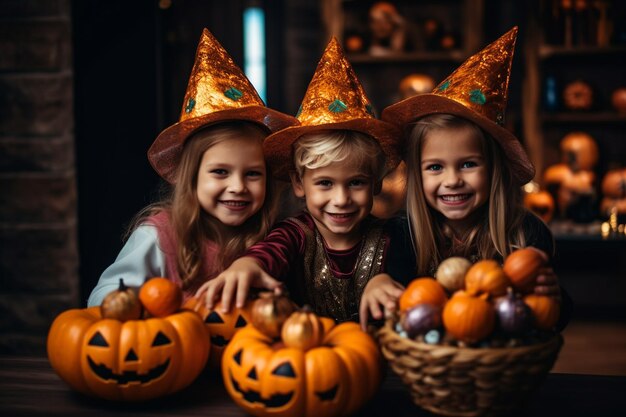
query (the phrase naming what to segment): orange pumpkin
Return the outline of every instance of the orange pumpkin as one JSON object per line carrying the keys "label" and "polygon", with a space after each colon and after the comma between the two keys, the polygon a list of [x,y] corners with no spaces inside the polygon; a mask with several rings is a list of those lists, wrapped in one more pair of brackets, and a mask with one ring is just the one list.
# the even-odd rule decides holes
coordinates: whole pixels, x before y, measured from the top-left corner
{"label": "orange pumpkin", "polygon": [[530,308],[532,312],[535,327],[542,330],[552,330],[557,323],[560,315],[560,305],[551,297],[534,294],[530,294],[524,297],[524,301]]}
{"label": "orange pumpkin", "polygon": [[465,290],[471,295],[486,293],[493,297],[495,297],[506,294],[510,282],[497,262],[493,260],[481,260],[472,265],[465,275]]}
{"label": "orange pumpkin", "polygon": [[525,194],[524,199],[524,206],[534,213],[546,223],[549,223],[553,217],[555,209],[555,203],[552,196],[548,191],[541,191],[533,192]]}
{"label": "orange pumpkin", "polygon": [[184,311],[162,318],[152,318],[144,320],[130,320],[125,322],[101,318],[100,307],[91,307],[86,309],[74,309],[63,312],[54,321],[48,334],[47,349],[50,364],[60,377],[73,388],[86,394],[117,401],[136,401],[152,399],[178,391],[194,381],[205,365],[209,354],[209,341],[202,320],[195,312]]}
{"label": "orange pumpkin", "polygon": [[165,317],[179,310],[181,307],[183,296],[181,288],[174,282],[162,277],[155,277],[146,281],[141,287],[139,291],[139,299],[148,313],[155,317]]}
{"label": "orange pumpkin", "polygon": [[209,357],[209,367],[216,368],[220,366],[222,355],[226,346],[231,340],[235,333],[248,324],[251,319],[251,302],[246,303],[243,308],[232,307],[228,313],[224,313],[221,309],[221,303],[218,303],[211,311],[207,308],[203,301],[195,297],[191,297],[185,303],[183,308],[194,311],[199,314],[204,322],[207,333],[210,338],[210,345],[211,353]]}
{"label": "orange pumpkin", "polygon": [[135,289],[126,286],[123,281],[123,278],[119,278],[119,288],[106,295],[101,304],[100,308],[102,317],[123,321],[140,319],[142,314],[142,307],[137,296]]}
{"label": "orange pumpkin", "polygon": [[563,163],[559,163],[548,167],[544,173],[543,180],[546,185],[559,185],[572,175],[572,171],[568,165]]}
{"label": "orange pumpkin", "polygon": [[561,139],[560,146],[564,163],[568,164],[573,171],[582,170],[592,170],[597,163],[599,154],[597,145],[594,139],[588,134],[584,132],[571,132]]}
{"label": "orange pumpkin", "polygon": [[412,280],[403,292],[399,299],[399,305],[400,311],[405,311],[419,304],[423,303],[443,306],[448,300],[447,294],[441,284],[434,279],[429,277],[423,277]]}
{"label": "orange pumpkin", "polygon": [[607,172],[603,178],[601,186],[603,195],[606,197],[619,198],[619,199],[626,198],[626,168],[622,168],[620,169],[614,169]]}
{"label": "orange pumpkin", "polygon": [[457,339],[466,343],[475,343],[491,334],[495,325],[495,309],[487,300],[489,295],[485,293],[477,297],[470,295],[465,291],[461,290],[456,292],[446,304],[443,310],[443,323],[445,328],[448,333]]}
{"label": "orange pumpkin", "polygon": [[532,247],[528,247],[514,251],[506,257],[503,267],[504,272],[515,288],[521,291],[526,292],[532,291],[534,287],[535,281],[540,269],[545,265],[546,260],[542,254]]}
{"label": "orange pumpkin", "polygon": [[[309,336],[322,335],[321,339],[316,347],[306,350],[295,347],[286,347],[282,341],[276,341],[259,331],[253,326],[248,326],[237,333],[224,352],[222,371],[225,388],[234,401],[248,413],[256,416],[295,417],[323,417],[349,415],[359,409],[377,391],[381,377],[381,358],[378,347],[374,340],[355,323],[349,322],[336,325],[332,319],[319,317],[311,313],[304,319],[314,325],[315,332],[309,335],[299,332],[298,338],[305,338]],[[291,316],[283,326],[290,326]]]}

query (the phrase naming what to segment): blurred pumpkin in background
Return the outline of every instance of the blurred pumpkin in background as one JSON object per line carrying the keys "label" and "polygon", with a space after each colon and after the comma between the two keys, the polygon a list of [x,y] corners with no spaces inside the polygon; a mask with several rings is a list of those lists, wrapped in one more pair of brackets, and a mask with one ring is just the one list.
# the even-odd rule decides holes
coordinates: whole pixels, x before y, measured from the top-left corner
{"label": "blurred pumpkin in background", "polygon": [[553,217],[555,209],[555,203],[551,194],[543,189],[538,191],[532,192],[524,194],[524,206],[534,213],[546,223],[549,223]]}
{"label": "blurred pumpkin in background", "polygon": [[605,197],[620,198],[626,198],[626,168],[621,168],[608,171],[603,178],[601,186],[602,192]]}
{"label": "blurred pumpkin in background", "polygon": [[562,138],[560,145],[563,161],[570,166],[573,171],[582,170],[589,170],[593,169],[598,161],[599,152],[597,144],[593,137],[584,132],[577,131],[569,133]]}
{"label": "blurred pumpkin in background", "polygon": [[403,160],[395,170],[390,173],[383,179],[381,191],[375,196],[371,213],[378,218],[385,219],[392,217],[404,208],[406,200],[406,166]]}

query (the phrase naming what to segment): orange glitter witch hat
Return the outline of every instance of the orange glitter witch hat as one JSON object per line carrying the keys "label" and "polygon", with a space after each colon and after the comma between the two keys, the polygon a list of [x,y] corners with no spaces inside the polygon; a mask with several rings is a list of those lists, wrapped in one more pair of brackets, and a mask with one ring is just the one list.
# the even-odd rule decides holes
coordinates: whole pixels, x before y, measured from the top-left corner
{"label": "orange glitter witch hat", "polygon": [[194,133],[211,124],[227,121],[249,121],[266,127],[270,133],[298,123],[293,117],[266,107],[254,87],[226,51],[207,29],[204,29],[197,48],[194,65],[190,76],[180,116],[179,122],[163,130],[156,139],[148,151],[149,161],[158,174],[172,184],[175,180],[175,171],[180,159],[185,141]]}
{"label": "orange glitter witch hat", "polygon": [[430,93],[408,98],[392,105],[383,110],[382,119],[403,126],[410,125],[421,117],[433,114],[452,114],[474,122],[495,139],[503,149],[513,176],[517,183],[523,185],[532,179],[535,171],[522,145],[514,135],[503,127],[511,68],[518,28],[514,27],[500,38],[469,58]]}
{"label": "orange glitter witch hat", "polygon": [[397,127],[392,124],[384,122],[374,117],[372,106],[337,40],[332,38],[325,50],[305,94],[297,116],[300,124],[286,128],[269,136],[264,143],[264,151],[276,177],[289,181],[289,172],[294,170],[292,145],[301,136],[308,133],[332,130],[352,130],[368,134],[378,141],[387,158],[387,169],[392,170],[399,162],[399,152],[401,133]]}

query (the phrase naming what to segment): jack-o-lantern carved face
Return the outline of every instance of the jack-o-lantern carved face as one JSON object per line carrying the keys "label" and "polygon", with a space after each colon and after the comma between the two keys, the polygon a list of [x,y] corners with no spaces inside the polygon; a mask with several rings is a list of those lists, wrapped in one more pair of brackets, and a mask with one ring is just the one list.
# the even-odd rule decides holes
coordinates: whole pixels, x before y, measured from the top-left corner
{"label": "jack-o-lantern carved face", "polygon": [[165,317],[122,322],[117,320],[100,318],[99,307],[82,310],[71,310],[60,315],[52,325],[48,339],[48,353],[51,364],[60,376],[73,387],[83,392],[113,400],[127,400],[134,401],[155,398],[178,390],[190,384],[199,374],[207,360],[210,346],[204,325],[197,314],[187,311]]}
{"label": "jack-o-lantern carved face", "polygon": [[299,416],[332,416],[349,414],[355,411],[373,394],[379,383],[379,357],[377,347],[371,338],[360,330],[356,324],[352,323],[367,340],[363,340],[359,334],[353,341],[362,347],[352,349],[341,345],[348,342],[350,335],[333,337],[318,347],[307,351],[285,347],[283,343],[274,341],[250,325],[236,334],[224,352],[222,370],[225,386],[234,401],[249,413],[258,416],[294,417]]}
{"label": "jack-o-lantern carved face", "polygon": [[251,303],[247,303],[243,308],[233,308],[227,313],[222,312],[220,302],[215,306],[213,310],[208,310],[203,302],[192,296],[182,307],[196,311],[204,321],[210,337],[211,343],[211,352],[209,361],[210,367],[217,367],[220,365],[222,356],[224,349],[236,332],[247,325],[251,319],[250,313]]}

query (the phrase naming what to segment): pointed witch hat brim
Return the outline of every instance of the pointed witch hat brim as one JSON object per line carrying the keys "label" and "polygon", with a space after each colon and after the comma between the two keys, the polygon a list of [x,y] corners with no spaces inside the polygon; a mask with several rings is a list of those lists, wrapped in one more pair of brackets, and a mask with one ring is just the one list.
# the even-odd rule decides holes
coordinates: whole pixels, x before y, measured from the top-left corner
{"label": "pointed witch hat brim", "polygon": [[382,119],[404,127],[411,126],[417,119],[434,114],[451,114],[474,122],[497,141],[503,151],[514,179],[520,185],[527,184],[534,176],[535,170],[519,140],[510,132],[503,127],[511,68],[518,28],[515,27],[476,54],[470,57],[430,93],[407,98],[384,109],[382,113]]}
{"label": "pointed witch hat brim", "polygon": [[253,86],[227,52],[208,30],[204,29],[197,48],[194,65],[190,76],[179,121],[161,132],[148,150],[148,158],[152,166],[158,174],[170,183],[175,183],[175,175],[185,142],[194,133],[212,124],[230,121],[248,121],[264,126],[270,133],[298,123],[296,118],[266,107]]}
{"label": "pointed witch hat brim", "polygon": [[264,143],[264,151],[275,176],[283,180],[289,180],[289,173],[295,169],[293,159],[293,144],[304,134],[334,130],[352,130],[372,136],[380,145],[386,156],[386,167],[389,172],[396,167],[400,160],[401,133],[398,127],[374,117],[372,106],[337,40],[332,38],[321,57],[296,117],[300,123],[282,130],[269,136]]}

